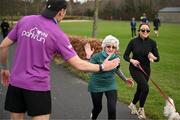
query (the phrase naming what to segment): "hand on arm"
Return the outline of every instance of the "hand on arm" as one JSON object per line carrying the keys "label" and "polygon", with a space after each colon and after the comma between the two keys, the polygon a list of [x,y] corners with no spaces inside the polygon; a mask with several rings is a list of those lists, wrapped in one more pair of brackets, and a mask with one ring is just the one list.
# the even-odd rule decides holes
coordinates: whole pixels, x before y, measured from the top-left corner
{"label": "hand on arm", "polygon": [[[103,71],[107,71],[111,70],[115,68],[119,65],[120,61],[120,59],[118,58],[114,59],[110,61],[109,62],[109,58],[110,58],[112,54],[109,54],[109,55],[105,60],[101,66],[101,67]],[[91,58],[91,56],[94,52],[94,48],[92,49],[89,43],[86,43],[84,47],[86,54],[86,58],[89,59]]]}
{"label": "hand on arm", "polygon": [[120,63],[120,59],[118,58],[114,59],[110,61],[109,58],[110,58],[112,54],[110,54],[104,61],[103,63],[104,69],[103,71],[108,71],[113,69],[117,67]]}

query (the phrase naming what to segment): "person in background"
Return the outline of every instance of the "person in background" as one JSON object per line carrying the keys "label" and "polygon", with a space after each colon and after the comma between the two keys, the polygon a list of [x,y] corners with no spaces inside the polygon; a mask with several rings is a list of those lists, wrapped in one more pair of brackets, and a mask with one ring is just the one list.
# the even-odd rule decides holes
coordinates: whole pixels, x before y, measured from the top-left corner
{"label": "person in background", "polygon": [[142,13],[144,14],[140,17],[141,23],[149,23],[149,22],[147,18],[146,13]]}
{"label": "person in background", "polygon": [[[138,36],[130,41],[125,51],[124,55],[124,59],[130,63],[129,68],[130,73],[132,77],[136,82],[137,84],[137,88],[136,92],[132,101],[128,107],[130,108],[132,114],[137,114],[139,119],[146,119],[145,110],[144,112],[144,107],[149,91],[149,87],[148,82],[150,75],[151,71],[150,66],[150,62],[158,62],[160,57],[159,56],[159,55],[156,42],[150,38],[149,39],[150,30],[150,26],[146,23],[141,23],[138,30],[139,31]],[[138,111],[137,110],[136,105],[139,100],[140,106],[140,107]],[[140,66],[142,67],[147,74],[147,75],[143,73],[144,72],[140,70]],[[132,53],[132,56],[130,56],[130,53]]]}
{"label": "person in background", "polygon": [[10,27],[9,24],[6,19],[7,18],[4,18],[1,23],[1,31],[4,39],[8,34],[9,30]]}
{"label": "person in background", "polygon": [[132,37],[136,36],[136,22],[135,17],[132,17],[132,19],[130,23],[131,27],[131,33]]}
{"label": "person in background", "polygon": [[159,30],[160,24],[160,20],[157,15],[156,15],[154,19],[153,20],[154,32],[158,38],[159,35]]}
{"label": "person in background", "polygon": [[[93,73],[91,74],[90,79],[88,86],[88,90],[90,93],[92,99],[93,107],[91,115],[91,119],[95,120],[98,116],[102,109],[102,98],[104,93],[107,99],[108,119],[111,120],[116,119],[116,113],[117,93],[117,87],[115,79],[115,74],[117,74],[129,87],[133,86],[134,82],[130,78],[126,78],[126,77],[123,73],[119,68],[121,66],[109,71],[104,71]],[[108,56],[112,56],[109,59],[111,60],[119,57],[118,56],[116,53],[119,48],[119,40],[113,36],[111,35],[107,35],[102,42],[102,51],[95,54],[91,57],[92,53],[93,55],[94,50],[91,50],[91,48],[90,44],[86,44],[85,46],[86,58],[91,60],[90,61],[90,62],[96,64],[101,64]]]}
{"label": "person in background", "polygon": [[[49,120],[51,112],[51,97],[50,74],[50,63],[53,58],[54,53],[59,53],[65,61],[69,63],[78,70],[95,72],[102,71],[108,71],[115,68],[119,65],[120,61],[118,58],[111,61],[106,59],[100,64],[93,64],[82,59],[78,56],[70,43],[68,36],[62,31],[58,24],[64,17],[66,13],[67,6],[67,2],[64,0],[48,0],[46,6],[41,15],[33,15],[22,17],[17,23],[0,45],[0,60],[1,78],[1,82],[4,86],[8,86],[5,103],[5,110],[10,111],[10,120],[23,120],[26,112],[27,112],[27,115],[31,116],[32,120]],[[9,47],[16,42],[16,53],[15,58],[13,62],[13,66],[11,70],[11,75],[8,69],[7,63],[8,59],[8,51]]]}

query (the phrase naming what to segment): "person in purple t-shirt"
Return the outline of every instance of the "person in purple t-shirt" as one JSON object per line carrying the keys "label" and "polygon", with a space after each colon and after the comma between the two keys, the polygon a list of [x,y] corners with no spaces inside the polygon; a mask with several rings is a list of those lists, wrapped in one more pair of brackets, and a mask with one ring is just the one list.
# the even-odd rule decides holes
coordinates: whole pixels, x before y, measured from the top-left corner
{"label": "person in purple t-shirt", "polygon": [[[84,60],[80,59],[78,55],[77,55],[69,41],[68,37],[66,35],[59,27],[58,22],[62,20],[66,14],[66,10],[67,4],[65,0],[49,0],[44,10],[41,15],[36,15],[26,16],[19,20],[15,26],[10,32],[0,45],[0,54],[1,82],[4,86],[8,86],[8,89],[5,102],[5,109],[11,112],[11,119],[24,119],[25,112],[34,119],[44,120],[50,118],[51,109],[50,78],[50,61],[52,60],[54,53],[58,52],[62,57],[65,60],[73,66],[78,70],[95,72],[102,71],[108,71],[118,66],[120,61],[119,59],[115,59],[111,61],[107,60],[111,57],[110,56],[101,64],[93,64]],[[11,76],[7,66],[8,47],[14,43],[17,43],[16,51],[11,72]]]}

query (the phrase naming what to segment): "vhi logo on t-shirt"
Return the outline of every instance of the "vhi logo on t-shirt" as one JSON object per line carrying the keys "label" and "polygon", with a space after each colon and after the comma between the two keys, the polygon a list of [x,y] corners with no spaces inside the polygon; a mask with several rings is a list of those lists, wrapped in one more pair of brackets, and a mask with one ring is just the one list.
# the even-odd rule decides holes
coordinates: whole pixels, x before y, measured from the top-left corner
{"label": "vhi logo on t-shirt", "polygon": [[22,31],[22,36],[27,36],[25,37],[31,38],[40,42],[45,43],[46,39],[44,38],[47,38],[48,34],[37,29],[39,28],[35,27],[31,29],[28,31],[24,31],[26,30]]}

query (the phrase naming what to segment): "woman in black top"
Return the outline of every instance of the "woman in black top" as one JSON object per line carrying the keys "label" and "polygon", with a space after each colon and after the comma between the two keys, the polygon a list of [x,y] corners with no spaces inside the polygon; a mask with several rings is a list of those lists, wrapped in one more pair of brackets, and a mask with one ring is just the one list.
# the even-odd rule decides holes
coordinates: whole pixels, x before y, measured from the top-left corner
{"label": "woman in black top", "polygon": [[[133,114],[137,114],[139,119],[144,119],[146,118],[144,110],[144,106],[149,90],[148,82],[150,74],[150,62],[155,62],[159,61],[159,55],[156,43],[155,41],[149,38],[150,30],[149,24],[143,23],[141,24],[140,24],[138,32],[140,32],[139,33],[138,37],[135,38],[130,41],[128,45],[124,54],[124,59],[129,62],[130,62],[129,70],[132,77],[136,82],[137,84],[137,89],[132,102],[131,103],[128,107],[131,109],[131,113]],[[141,66],[148,75],[148,76],[143,73],[138,67],[140,64]],[[136,106],[135,106],[138,101],[140,102],[140,107],[138,111],[137,112]],[[130,53],[132,52],[132,57],[130,57]]]}

